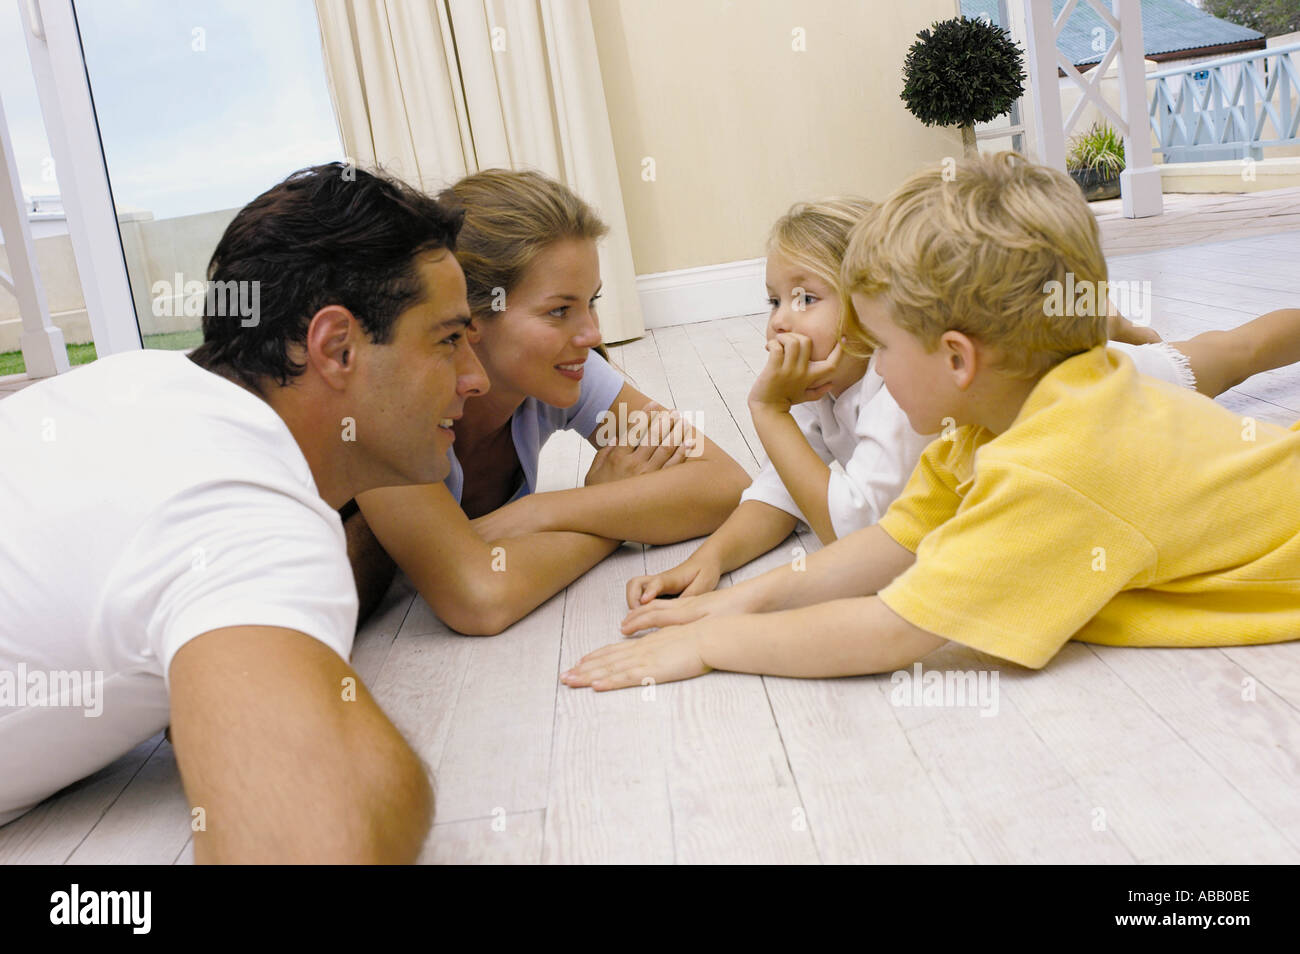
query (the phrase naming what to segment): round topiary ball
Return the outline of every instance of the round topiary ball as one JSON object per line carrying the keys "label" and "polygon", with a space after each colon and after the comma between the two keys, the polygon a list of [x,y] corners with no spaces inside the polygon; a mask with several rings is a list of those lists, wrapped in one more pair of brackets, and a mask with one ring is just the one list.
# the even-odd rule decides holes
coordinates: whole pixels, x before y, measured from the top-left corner
{"label": "round topiary ball", "polygon": [[1005,30],[984,19],[957,18],[933,23],[931,28],[919,32],[905,59],[903,71],[905,82],[901,96],[910,112],[927,125],[966,126],[991,121],[1008,112],[1024,90],[1021,51]]}

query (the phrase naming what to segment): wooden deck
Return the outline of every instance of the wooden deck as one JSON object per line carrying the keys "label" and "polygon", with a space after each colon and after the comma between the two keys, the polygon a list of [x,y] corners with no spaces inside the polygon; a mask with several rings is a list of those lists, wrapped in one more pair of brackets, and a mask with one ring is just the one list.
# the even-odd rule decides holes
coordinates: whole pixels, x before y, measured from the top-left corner
{"label": "wooden deck", "polygon": [[[1044,672],[1029,672],[953,644],[926,660],[926,667],[998,672],[997,716],[984,718],[977,708],[895,707],[888,676],[809,681],[720,673],[683,683],[603,694],[563,688],[556,677],[585,653],[618,638],[626,579],[679,562],[696,544],[661,547],[626,546],[507,632],[489,639],[451,634],[402,578],[356,641],[354,666],[433,771],[438,799],[436,824],[422,857],[428,862],[845,862],[1296,863],[1300,853],[1300,644],[1205,650],[1121,649],[1070,643]],[[0,863],[191,862],[190,819],[170,746],[159,736],[0,831]],[[1112,278],[1153,281],[1155,328],[1171,341],[1213,328],[1230,328],[1272,308],[1299,305],[1300,230],[1115,258]],[[744,399],[763,358],[761,315],[663,329],[612,350],[614,358],[647,394],[700,415],[709,435],[753,472],[762,453]],[[1300,366],[1259,375],[1219,399],[1234,411],[1287,425],[1300,417]],[[577,485],[592,455],[586,444],[566,433],[545,447],[542,490]],[[734,575],[743,580],[818,544],[804,533]]]}

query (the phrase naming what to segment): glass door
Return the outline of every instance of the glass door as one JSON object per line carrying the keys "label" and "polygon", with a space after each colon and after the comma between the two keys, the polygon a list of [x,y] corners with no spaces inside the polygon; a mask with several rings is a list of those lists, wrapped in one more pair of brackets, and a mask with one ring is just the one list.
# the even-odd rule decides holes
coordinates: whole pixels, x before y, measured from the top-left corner
{"label": "glass door", "polygon": [[80,59],[89,109],[79,117],[63,95],[60,122],[68,141],[68,154],[84,174],[100,163],[106,199],[85,185],[94,175],[79,174],[75,197],[61,196],[71,225],[81,205],[91,233],[85,245],[106,242],[105,217],[93,222],[96,198],[108,202],[111,236],[130,291],[120,288],[100,304],[119,326],[127,313],[144,347],[188,350],[200,343],[208,261],[221,235],[239,208],[296,169],[344,158],[326,81],[314,3],[310,0],[32,0],[33,12],[43,19],[32,32],[44,34],[58,83]]}

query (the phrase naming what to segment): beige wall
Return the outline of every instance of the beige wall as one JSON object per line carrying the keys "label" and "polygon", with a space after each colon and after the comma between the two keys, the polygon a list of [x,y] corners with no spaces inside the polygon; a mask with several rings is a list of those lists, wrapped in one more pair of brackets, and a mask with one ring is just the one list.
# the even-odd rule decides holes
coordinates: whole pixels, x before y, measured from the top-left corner
{"label": "beige wall", "polygon": [[[591,9],[637,274],[643,274],[761,257],[770,224],[794,201],[847,191],[878,199],[920,164],[962,154],[957,131],[925,127],[906,110],[900,98],[902,61],[917,31],[956,14],[956,0],[911,0],[904,4],[834,0],[592,0]],[[656,181],[642,180],[642,158],[655,159]],[[803,28],[807,51],[792,51],[792,30]]]}

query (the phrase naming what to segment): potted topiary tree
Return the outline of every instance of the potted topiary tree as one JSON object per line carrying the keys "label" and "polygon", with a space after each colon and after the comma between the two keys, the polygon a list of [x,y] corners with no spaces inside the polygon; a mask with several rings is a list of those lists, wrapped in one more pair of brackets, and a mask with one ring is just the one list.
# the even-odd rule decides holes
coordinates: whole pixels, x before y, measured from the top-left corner
{"label": "potted topiary tree", "polygon": [[1087,132],[1073,139],[1066,162],[1068,172],[1079,185],[1088,201],[1116,198],[1121,194],[1119,176],[1125,167],[1124,145],[1123,140],[1112,127],[1102,122],[1093,123]]}
{"label": "potted topiary tree", "polygon": [[974,124],[991,121],[1009,112],[1024,90],[1021,51],[1006,31],[984,18],[958,17],[932,24],[931,28],[919,32],[905,59],[903,71],[905,81],[901,96],[909,111],[926,125],[960,126],[965,155],[977,154]]}

